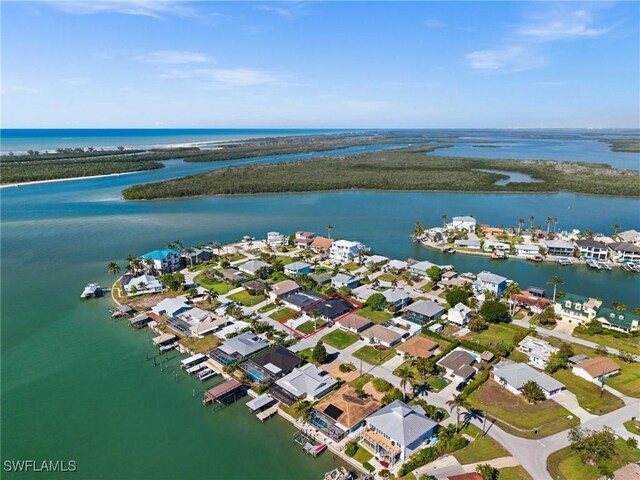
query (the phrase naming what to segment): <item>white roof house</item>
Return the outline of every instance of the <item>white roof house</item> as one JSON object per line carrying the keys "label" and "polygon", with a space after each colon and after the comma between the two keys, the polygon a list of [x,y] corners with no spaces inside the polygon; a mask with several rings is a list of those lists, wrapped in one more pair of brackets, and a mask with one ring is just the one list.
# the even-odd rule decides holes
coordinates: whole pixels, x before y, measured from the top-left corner
{"label": "white roof house", "polygon": [[285,274],[290,275],[295,275],[309,273],[311,272],[312,268],[310,264],[300,261],[296,261],[284,266],[284,270]]}
{"label": "white roof house", "polygon": [[256,352],[268,346],[269,342],[261,338],[249,331],[227,340],[217,348],[230,355],[236,353],[244,357]]}
{"label": "white roof house", "polygon": [[521,244],[516,244],[515,249],[516,255],[523,256],[528,256],[539,255],[540,248],[539,245],[534,244],[530,243],[523,243]]}
{"label": "white roof house", "polygon": [[130,280],[124,287],[124,289],[127,295],[131,295],[161,292],[163,289],[161,282],[151,275],[143,274]]}
{"label": "white roof house", "polygon": [[364,262],[366,265],[373,264],[380,264],[385,263],[389,261],[389,258],[381,255],[374,254],[369,256],[364,257]]}
{"label": "white roof house", "polygon": [[414,273],[419,275],[426,276],[429,269],[435,266],[436,267],[441,268],[440,266],[428,261],[421,261],[410,266],[409,268],[410,272]]}
{"label": "white roof house", "polygon": [[285,245],[287,243],[287,239],[285,236],[278,232],[268,232],[267,235],[267,242],[270,246],[274,247],[281,246]]}
{"label": "white roof house", "polygon": [[346,263],[350,262],[357,258],[360,251],[365,249],[365,247],[362,243],[345,240],[337,240],[332,243],[329,252],[329,258],[337,262]]}
{"label": "white roof house", "polygon": [[397,308],[401,308],[410,303],[411,301],[411,297],[407,291],[403,288],[399,287],[397,288],[393,288],[386,290],[382,293],[388,303],[393,305]]}
{"label": "white roof house", "polygon": [[461,303],[458,303],[453,307],[448,310],[448,321],[457,325],[461,327],[465,326],[471,318],[472,314],[472,310],[467,306]]}
{"label": "white roof house", "polygon": [[160,315],[164,314],[170,316],[174,316],[187,310],[192,308],[190,305],[186,303],[184,297],[178,297],[174,298],[168,298],[164,299],[151,309],[154,314]]}
{"label": "white roof house", "polygon": [[336,288],[344,287],[353,288],[359,284],[359,280],[355,277],[341,273],[339,273],[333,277],[332,276],[331,282],[333,287]]}
{"label": "white roof house", "polygon": [[468,216],[457,216],[452,218],[452,220],[447,226],[448,229],[466,230],[471,232],[475,231],[477,223],[474,217]]}
{"label": "white roof house", "polygon": [[[301,367],[296,368],[290,373],[274,382],[276,385],[295,397],[300,400],[316,401],[331,391],[333,387],[337,384],[337,381],[326,372],[313,364],[307,364]],[[277,398],[277,392],[274,393]]]}
{"label": "white roof house", "polygon": [[260,268],[269,267],[271,266],[269,264],[260,260],[251,260],[239,266],[238,269],[250,275],[255,275]]}
{"label": "white roof house", "polygon": [[434,435],[437,424],[425,415],[424,410],[419,406],[410,406],[400,400],[396,400],[365,419],[366,429],[363,435],[363,441],[379,456],[392,463],[403,461]]}
{"label": "white roof house", "polygon": [[517,395],[521,394],[521,390],[527,382],[533,381],[539,385],[547,398],[565,389],[563,384],[548,375],[537,370],[526,364],[513,362],[508,360],[495,365],[493,371],[495,381],[501,385],[505,386],[508,390]]}
{"label": "white roof house", "polygon": [[391,259],[382,269],[386,271],[391,270],[404,270],[409,267],[407,262],[395,259]]}
{"label": "white roof house", "polygon": [[530,364],[539,368],[546,368],[550,355],[559,351],[559,348],[553,346],[547,341],[529,336],[526,336],[518,345],[518,350],[528,355]]}
{"label": "white roof house", "polygon": [[500,296],[507,286],[507,278],[501,276],[487,271],[482,271],[477,275],[476,279],[473,283],[473,287],[474,291],[479,292],[488,291]]}
{"label": "white roof house", "polygon": [[372,287],[368,284],[365,284],[353,289],[350,294],[359,300],[365,301],[374,294],[381,293]]}

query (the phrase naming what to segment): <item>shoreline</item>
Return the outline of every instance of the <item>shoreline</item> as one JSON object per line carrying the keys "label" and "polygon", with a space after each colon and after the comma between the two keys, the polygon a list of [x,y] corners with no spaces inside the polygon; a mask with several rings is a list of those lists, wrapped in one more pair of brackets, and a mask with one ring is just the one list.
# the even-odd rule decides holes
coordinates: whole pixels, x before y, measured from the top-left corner
{"label": "shoreline", "polygon": [[5,184],[0,184],[0,189],[33,185],[41,184],[54,183],[68,181],[91,179],[111,177],[117,176],[126,175],[137,173],[143,173],[149,170],[140,170],[138,171],[124,172],[108,174],[87,176],[75,177],[62,178],[56,179],[38,180],[26,182],[11,183]]}

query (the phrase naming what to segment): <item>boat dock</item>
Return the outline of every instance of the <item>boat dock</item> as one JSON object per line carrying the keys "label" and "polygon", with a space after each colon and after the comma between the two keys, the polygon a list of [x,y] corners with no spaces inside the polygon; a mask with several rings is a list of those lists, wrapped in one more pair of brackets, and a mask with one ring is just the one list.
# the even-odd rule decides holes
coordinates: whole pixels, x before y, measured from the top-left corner
{"label": "boat dock", "polygon": [[293,438],[294,442],[295,442],[302,446],[303,450],[308,453],[314,457],[318,456],[321,453],[327,448],[327,444],[317,444],[314,437],[302,431],[299,431],[294,434]]}
{"label": "boat dock", "polygon": [[205,406],[210,403],[214,406],[214,412],[216,406],[223,406],[232,403],[241,397],[243,393],[242,391],[243,385],[238,380],[231,378],[218,385],[205,391],[203,395],[203,400],[202,402]]}
{"label": "boat dock", "polygon": [[109,290],[105,290],[99,285],[95,283],[91,283],[86,285],[83,291],[80,296],[80,298],[85,299],[101,297],[105,291],[111,291]]}
{"label": "boat dock", "polygon": [[279,404],[275,404],[263,411],[256,414],[256,416],[259,420],[263,422],[267,419],[276,414],[279,408]]}

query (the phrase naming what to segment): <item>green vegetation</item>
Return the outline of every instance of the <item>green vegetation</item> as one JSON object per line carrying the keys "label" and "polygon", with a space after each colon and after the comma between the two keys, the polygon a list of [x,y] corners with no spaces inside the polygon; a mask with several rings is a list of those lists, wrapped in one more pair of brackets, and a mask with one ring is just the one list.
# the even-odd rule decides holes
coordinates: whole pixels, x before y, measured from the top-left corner
{"label": "green vegetation", "polygon": [[368,383],[374,378],[373,375],[369,374],[364,374],[359,377],[349,382],[349,385],[353,387],[354,389],[359,390],[360,390]]}
{"label": "green vegetation", "polygon": [[636,355],[640,355],[640,337],[626,336],[623,334],[615,334],[612,332],[604,332],[600,334],[593,334],[583,333],[580,328],[576,328],[572,335],[575,337],[620,350],[624,350]]}
{"label": "green vegetation", "polygon": [[273,313],[269,316],[270,318],[279,322],[281,322],[286,318],[296,313],[295,311],[287,307],[285,307]]}
{"label": "green vegetation", "polygon": [[357,312],[357,316],[358,315],[371,321],[375,323],[381,323],[392,318],[392,314],[386,311],[380,310],[374,310],[370,307],[365,307]]}
{"label": "green vegetation", "polygon": [[634,138],[617,138],[615,139],[604,139],[600,140],[601,142],[608,143],[612,152],[623,152],[636,153],[640,152],[640,139]]}
{"label": "green vegetation", "polygon": [[367,345],[354,352],[353,356],[362,360],[371,365],[380,365],[384,363],[394,356],[396,353],[395,349],[378,346]]}
{"label": "green vegetation", "polygon": [[230,300],[241,303],[242,305],[250,307],[258,304],[264,301],[266,297],[263,295],[253,295],[243,289],[242,291],[236,293],[229,296],[228,297]]}
{"label": "green vegetation", "polygon": [[635,434],[636,435],[640,435],[640,420],[630,420],[623,423],[624,427],[631,433]]}
{"label": "green vegetation", "polygon": [[366,463],[373,458],[373,454],[366,449],[366,448],[359,444],[358,443],[357,448],[357,449],[353,457],[355,460],[362,464]]}
{"label": "green vegetation", "polygon": [[234,288],[236,288],[222,281],[214,280],[207,276],[206,272],[205,272],[198,275],[194,278],[194,282],[200,285],[209,290],[213,290],[215,293],[219,294],[224,295]]}
{"label": "green vegetation", "polygon": [[[457,191],[572,192],[611,195],[640,196],[640,173],[636,171],[616,169],[604,164],[568,162],[479,159],[426,156],[422,147],[411,147],[402,149],[274,164],[253,165],[227,168],[179,179],[127,188],[123,193],[126,199],[148,199],[207,195],[271,193],[358,189],[382,190]],[[533,183],[510,183],[505,186],[494,185],[505,175],[476,171],[479,169],[488,169],[519,172],[544,181]]]}
{"label": "green vegetation", "polygon": [[296,330],[302,333],[307,335],[312,333],[327,323],[322,320],[317,320],[314,322],[313,320],[309,320],[296,327]]}
{"label": "green vegetation", "polygon": [[528,473],[523,467],[518,465],[514,467],[506,467],[499,469],[499,480],[533,480],[531,476]]}
{"label": "green vegetation", "polygon": [[187,337],[181,338],[180,343],[191,350],[197,353],[206,353],[220,345],[222,342],[219,338],[214,335],[209,335],[202,338]]}
{"label": "green vegetation", "polygon": [[440,376],[431,376],[426,379],[425,383],[429,386],[431,391],[438,392],[444,388],[449,384],[449,381],[444,378]]}
{"label": "green vegetation", "polygon": [[261,313],[265,313],[270,311],[276,308],[278,304],[274,303],[270,303],[258,309],[258,312]]}
{"label": "green vegetation", "polygon": [[358,263],[354,262],[350,262],[342,266],[342,268],[348,271],[352,271],[356,270],[360,268],[360,266]]}
{"label": "green vegetation", "polygon": [[497,345],[500,341],[508,346],[512,346],[513,344],[514,335],[519,332],[524,333],[526,329],[515,325],[499,323],[497,324],[489,324],[487,329],[480,332],[471,332],[464,337],[489,347]]}
{"label": "green vegetation", "polygon": [[565,385],[568,390],[576,395],[579,405],[592,414],[601,415],[605,414],[624,406],[624,404],[621,399],[607,391],[603,391],[601,397],[600,387],[597,385],[575,375],[568,370],[560,369],[553,374],[552,376]]}
{"label": "green vegetation", "polygon": [[511,456],[505,449],[488,435],[482,437],[480,429],[470,424],[460,431],[475,438],[469,445],[453,454],[456,459],[463,465],[490,460],[497,458]]}
{"label": "green vegetation", "polygon": [[313,349],[314,348],[310,347],[296,352],[296,354],[310,363],[314,363],[313,356]]}
{"label": "green vegetation", "polygon": [[321,341],[318,341],[312,352],[312,357],[315,362],[320,364],[324,363],[327,359],[328,354],[324,345]]}
{"label": "green vegetation", "polygon": [[335,348],[341,350],[345,348],[359,340],[359,336],[355,334],[338,329],[322,337],[322,341]]}

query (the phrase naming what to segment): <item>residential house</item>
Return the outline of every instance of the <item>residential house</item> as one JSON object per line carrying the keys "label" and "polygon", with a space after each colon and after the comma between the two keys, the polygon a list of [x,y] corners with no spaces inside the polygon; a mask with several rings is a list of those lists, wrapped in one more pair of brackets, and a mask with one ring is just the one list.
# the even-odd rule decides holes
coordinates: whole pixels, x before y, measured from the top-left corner
{"label": "residential house", "polygon": [[313,241],[316,235],[312,232],[297,231],[299,232],[295,232],[295,237],[294,242],[297,247],[302,248],[310,248]]}
{"label": "residential house", "polygon": [[193,251],[189,251],[185,250],[182,253],[182,257],[186,259],[186,263],[190,265],[194,265],[199,264],[206,262],[211,261],[213,257],[213,253],[211,249],[194,248]]}
{"label": "residential house", "polygon": [[633,230],[626,230],[628,231],[621,232],[616,235],[621,242],[625,242],[635,244],[636,246],[640,246],[640,232]]}
{"label": "residential house", "polygon": [[286,405],[290,406],[299,401],[304,400],[314,402],[331,392],[334,387],[338,382],[327,373],[327,372],[312,364],[307,364],[295,369],[283,377],[277,380],[271,387],[269,392],[272,396]]}
{"label": "residential house", "polygon": [[360,301],[365,302],[373,295],[377,293],[382,293],[374,288],[369,284],[365,284],[355,288],[351,291],[351,295],[355,298]]}
{"label": "residential house", "polygon": [[163,285],[153,275],[144,274],[137,277],[133,277],[130,275],[124,275],[121,280],[121,284],[127,296],[131,296],[152,293],[159,293],[163,291]]}
{"label": "residential house", "polygon": [[429,358],[436,354],[439,347],[438,343],[422,335],[416,335],[397,346],[397,350],[414,358]]}
{"label": "residential house", "polygon": [[607,246],[611,252],[612,259],[617,262],[640,262],[640,247],[631,243],[625,242],[615,242],[607,245]]}
{"label": "residential house", "polygon": [[476,220],[470,216],[457,216],[452,218],[452,220],[448,225],[447,223],[447,228],[453,230],[465,230],[469,232],[475,232],[477,224]]}
{"label": "residential house", "polygon": [[346,287],[352,289],[359,285],[359,279],[355,277],[341,273],[339,273],[333,277],[332,276],[331,282],[332,286],[337,289],[342,287]]}
{"label": "residential house", "polygon": [[240,365],[239,368],[255,381],[261,384],[268,382],[272,382],[292,372],[294,368],[301,366],[304,362],[304,360],[286,348],[279,345],[268,349],[252,357],[248,360]]}
{"label": "residential house", "polygon": [[272,286],[269,292],[269,296],[272,301],[280,300],[289,295],[302,291],[304,288],[292,280],[285,280],[272,285]]}
{"label": "residential house", "polygon": [[575,243],[580,252],[582,259],[590,259],[598,261],[606,261],[608,256],[608,247],[604,243],[591,239],[585,239],[581,240],[577,240]]}
{"label": "residential house", "polygon": [[171,273],[180,269],[181,265],[181,261],[179,252],[173,249],[167,248],[168,249],[156,250],[144,254],[140,258],[145,266],[147,261],[151,261],[153,265],[153,271],[161,273]]}
{"label": "residential house", "polygon": [[476,279],[473,283],[473,288],[476,293],[485,292],[490,292],[494,294],[499,298],[507,287],[507,278],[501,276],[487,271],[482,271],[477,275]]}
{"label": "residential house", "polygon": [[573,257],[574,253],[574,245],[572,242],[560,239],[555,239],[551,240],[545,240],[545,246],[547,250],[547,255],[553,256],[566,257]]}
{"label": "residential house", "polygon": [[243,288],[252,295],[256,295],[261,294],[266,290],[267,284],[264,280],[260,279],[255,279],[257,280],[252,280],[247,282],[243,284]]}
{"label": "residential house", "polygon": [[319,253],[327,254],[329,252],[334,240],[332,239],[320,236],[316,236],[313,240],[311,244],[311,249]]}
{"label": "residential house", "polygon": [[439,318],[445,313],[445,309],[435,302],[430,300],[420,300],[410,305],[404,310],[403,317],[407,320],[414,323],[421,324],[427,323]]}
{"label": "residential house", "polygon": [[288,308],[298,311],[306,309],[320,302],[325,297],[316,292],[304,290],[301,290],[281,298],[283,305]]}
{"label": "residential house", "polygon": [[548,398],[560,392],[565,389],[563,384],[546,374],[537,370],[526,364],[513,362],[509,360],[500,362],[493,367],[493,379],[512,393],[516,395],[520,395],[525,384],[532,380],[540,386],[546,398]]}
{"label": "residential house", "polygon": [[278,232],[268,232],[266,241],[269,246],[273,248],[281,247],[287,245],[288,241],[287,237]]}
{"label": "residential house", "polygon": [[506,231],[502,228],[496,227],[492,227],[487,224],[480,224],[480,227],[482,234],[488,237],[490,236],[494,236],[503,235]]}
{"label": "residential house", "polygon": [[572,371],[574,374],[594,383],[599,383],[607,378],[620,372],[620,367],[615,361],[610,358],[604,357],[593,357],[578,363],[572,367]]}
{"label": "residential house", "polygon": [[509,298],[508,303],[513,306],[522,307],[529,309],[533,313],[541,313],[546,308],[551,305],[551,301],[545,298],[541,298],[533,295],[527,291],[517,294],[512,294]]}
{"label": "residential house", "polygon": [[233,323],[230,319],[218,315],[211,312],[206,319],[200,322],[192,323],[189,329],[190,333],[190,336],[201,338],[205,336],[219,332],[225,327]]}
{"label": "residential house", "polygon": [[555,306],[556,313],[560,315],[563,320],[570,321],[575,321],[579,323],[587,323],[596,317],[598,310],[602,304],[602,301],[594,298],[577,295],[569,293],[566,293],[563,298],[556,301]]}
{"label": "residential house", "polygon": [[284,272],[286,275],[293,276],[298,275],[307,274],[311,273],[312,269],[312,265],[300,261],[296,261],[284,266]]}
{"label": "residential house", "polygon": [[427,276],[427,272],[430,268],[435,267],[441,268],[440,266],[435,264],[428,261],[422,261],[409,266],[409,270],[412,274],[419,275],[425,277]]}
{"label": "residential house", "polygon": [[179,297],[171,298],[167,298],[162,300],[156,305],[150,310],[157,315],[175,316],[188,310],[192,308],[187,302],[187,297],[181,296]]}
{"label": "residential house", "polygon": [[511,246],[509,243],[501,241],[489,239],[484,241],[484,251],[491,251],[498,250],[503,252],[507,252],[510,250]]}
{"label": "residential house", "polygon": [[623,311],[619,311],[608,307],[600,307],[597,313],[596,319],[606,328],[626,333],[637,331],[639,330],[640,316],[635,314],[631,311],[627,310]]}
{"label": "residential house", "polygon": [[313,306],[314,309],[318,310],[320,317],[328,321],[334,321],[356,309],[355,305],[343,297],[336,295],[326,299]]}
{"label": "residential house", "polygon": [[382,292],[383,296],[384,296],[386,301],[389,305],[393,305],[397,310],[399,310],[410,304],[412,300],[412,298],[407,291],[403,288],[392,288]]}
{"label": "residential house", "polygon": [[312,409],[310,423],[326,435],[335,441],[340,441],[347,435],[357,430],[368,416],[379,409],[382,404],[372,396],[360,397],[354,387],[346,384],[323,399]]}
{"label": "residential house", "polygon": [[409,266],[407,262],[399,260],[393,259],[383,266],[382,270],[386,272],[390,271],[394,271],[398,272],[406,270]]}
{"label": "residential house", "polygon": [[515,244],[515,253],[517,256],[526,257],[540,255],[540,246],[535,244],[528,243]]}
{"label": "residential house", "polygon": [[377,324],[365,330],[360,334],[362,338],[367,339],[372,344],[376,344],[391,348],[402,340],[402,334]]}
{"label": "residential house", "polygon": [[342,263],[348,263],[356,259],[361,251],[365,250],[365,247],[362,243],[345,240],[338,240],[333,242],[329,250],[329,258],[335,262]]}
{"label": "residential house", "polygon": [[246,262],[238,267],[239,270],[251,276],[255,276],[261,268],[271,268],[271,265],[267,263],[260,260],[255,260],[250,260]]}
{"label": "residential house", "polygon": [[530,365],[544,369],[547,365],[550,355],[559,351],[559,348],[553,346],[547,341],[529,336],[527,336],[517,346],[518,350],[528,355]]}
{"label": "residential house", "polygon": [[248,278],[246,274],[242,272],[235,268],[228,268],[220,271],[222,278],[232,283],[237,283],[245,281]]}
{"label": "residential house", "polygon": [[362,438],[362,444],[372,452],[376,457],[393,465],[404,461],[434,436],[438,424],[426,416],[424,410],[421,406],[410,406],[400,400],[396,400],[367,417],[365,421],[365,428]]}
{"label": "residential house", "polygon": [[457,247],[470,249],[474,249],[479,250],[481,247],[481,243],[480,239],[475,238],[472,238],[468,239],[456,239],[453,244]]}
{"label": "residential house", "polygon": [[457,348],[435,363],[446,370],[446,376],[460,382],[466,381],[477,373],[480,369],[476,356],[464,349],[460,348]]}
{"label": "residential house", "polygon": [[227,340],[221,345],[213,350],[209,355],[211,359],[223,368],[234,364],[245,358],[266,348],[269,346],[269,342],[254,334],[253,332],[247,331]]}
{"label": "residential house", "polygon": [[461,303],[458,303],[453,307],[448,310],[447,317],[448,322],[457,325],[458,327],[462,327],[466,326],[472,317],[473,311],[467,306]]}
{"label": "residential house", "polygon": [[321,286],[329,284],[331,281],[332,275],[329,271],[324,273],[315,273],[309,274],[309,278],[314,281],[317,285]]}
{"label": "residential house", "polygon": [[371,265],[377,265],[381,266],[389,261],[389,258],[381,255],[374,254],[374,255],[365,256],[363,260],[363,263],[368,266]]}
{"label": "residential house", "polygon": [[358,334],[372,325],[371,321],[363,317],[358,316],[355,312],[344,317],[339,321],[339,325],[341,329],[354,333]]}

